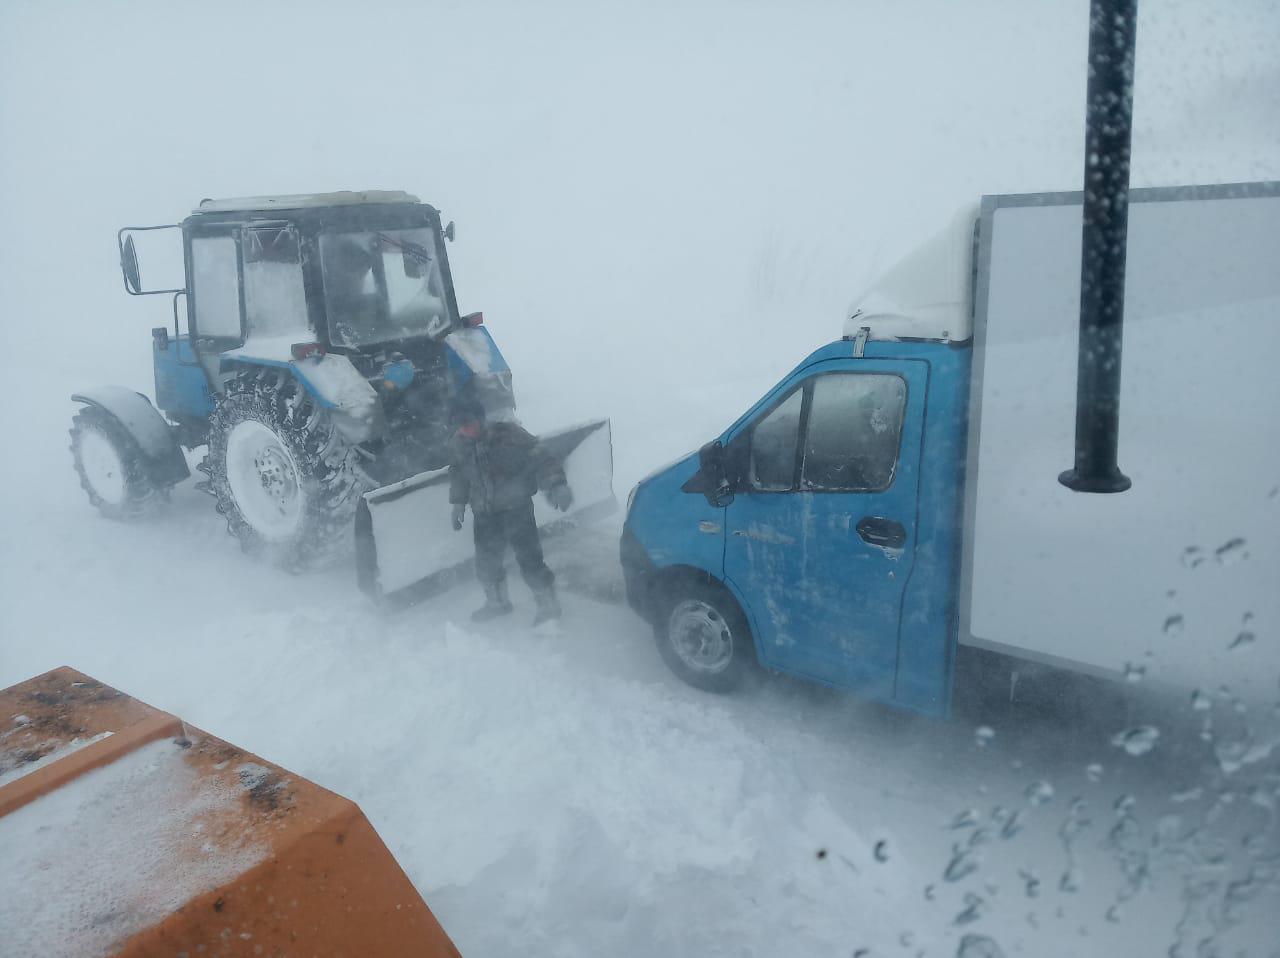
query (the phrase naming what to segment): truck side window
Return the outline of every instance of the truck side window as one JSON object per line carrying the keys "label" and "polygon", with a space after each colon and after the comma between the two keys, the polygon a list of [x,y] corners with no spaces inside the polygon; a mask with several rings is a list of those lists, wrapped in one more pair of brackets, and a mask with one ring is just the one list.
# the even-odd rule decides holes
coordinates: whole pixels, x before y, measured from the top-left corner
{"label": "truck side window", "polygon": [[191,243],[193,295],[196,331],[201,337],[219,337],[239,339],[241,335],[239,281],[235,240],[229,236],[194,238]]}
{"label": "truck side window", "polygon": [[797,445],[804,389],[793,390],[792,394],[754,426],[751,439],[751,481],[755,488],[770,491],[785,491],[794,488]]}
{"label": "truck side window", "polygon": [[890,374],[858,373],[836,373],[818,377],[813,383],[813,392],[805,439],[801,478],[801,489],[861,492],[879,491],[891,486],[896,468],[906,400],[906,383],[901,377]]}

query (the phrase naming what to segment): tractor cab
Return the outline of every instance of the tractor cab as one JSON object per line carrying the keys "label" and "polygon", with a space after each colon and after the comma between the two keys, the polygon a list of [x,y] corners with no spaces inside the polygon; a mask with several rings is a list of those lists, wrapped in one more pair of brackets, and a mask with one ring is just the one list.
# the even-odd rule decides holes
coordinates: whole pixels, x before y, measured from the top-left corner
{"label": "tractor cab", "polygon": [[197,351],[262,353],[264,358],[283,358],[282,346],[315,344],[326,350],[372,352],[393,343],[440,340],[460,325],[438,211],[402,192],[365,192],[205,201],[182,224],[189,292],[189,326]]}

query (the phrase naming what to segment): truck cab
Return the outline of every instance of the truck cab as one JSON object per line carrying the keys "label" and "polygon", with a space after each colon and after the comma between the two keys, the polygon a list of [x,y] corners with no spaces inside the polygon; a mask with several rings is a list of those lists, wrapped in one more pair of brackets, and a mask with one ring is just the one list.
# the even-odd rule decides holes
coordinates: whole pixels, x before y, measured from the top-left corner
{"label": "truck cab", "polygon": [[[631,494],[621,545],[628,600],[653,625],[660,650],[677,675],[700,687],[721,691],[735,685],[748,661],[923,713],[940,714],[948,710],[956,647],[967,414],[973,335],[963,274],[923,323],[920,310],[882,293],[849,319],[844,337],[815,351],[701,450],[644,479]],[[930,295],[904,276],[897,285],[909,296]]]}

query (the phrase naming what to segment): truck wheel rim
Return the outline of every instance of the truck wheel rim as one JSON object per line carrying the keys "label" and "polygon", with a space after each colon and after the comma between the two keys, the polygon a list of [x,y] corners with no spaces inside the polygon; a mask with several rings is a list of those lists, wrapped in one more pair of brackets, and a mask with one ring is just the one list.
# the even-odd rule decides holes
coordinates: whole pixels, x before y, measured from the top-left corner
{"label": "truck wheel rim", "polygon": [[296,465],[288,449],[275,432],[260,422],[247,420],[237,424],[227,437],[226,466],[228,485],[242,516],[260,537],[269,541],[281,541],[289,538],[297,529],[302,513],[303,498]]}
{"label": "truck wheel rim", "polygon": [[728,667],[733,655],[732,633],[728,624],[714,607],[700,600],[691,599],[680,602],[673,610],[669,622],[669,638],[671,646],[682,662],[692,670],[703,673],[718,673]]}
{"label": "truck wheel rim", "polygon": [[126,494],[124,467],[119,455],[110,439],[94,428],[82,432],[79,444],[80,461],[86,479],[96,496],[106,503],[118,506],[124,502]]}

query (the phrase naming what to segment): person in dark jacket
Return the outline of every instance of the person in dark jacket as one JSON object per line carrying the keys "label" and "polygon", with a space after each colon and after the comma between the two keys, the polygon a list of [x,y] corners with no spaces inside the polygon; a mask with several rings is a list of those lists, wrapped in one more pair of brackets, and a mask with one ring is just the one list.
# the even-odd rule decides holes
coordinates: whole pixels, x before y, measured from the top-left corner
{"label": "person in dark jacket", "polygon": [[454,412],[458,427],[450,442],[450,497],[453,529],[462,530],[467,505],[472,508],[476,574],[484,590],[485,604],[471,615],[474,621],[483,621],[510,613],[513,609],[507,588],[504,552],[510,543],[524,579],[534,595],[537,605],[534,625],[559,617],[561,612],[554,586],[554,575],[545,563],[533,509],[533,497],[541,487],[554,507],[566,512],[573,500],[560,463],[539,453],[537,440],[509,415],[488,422],[480,402],[462,402]]}

